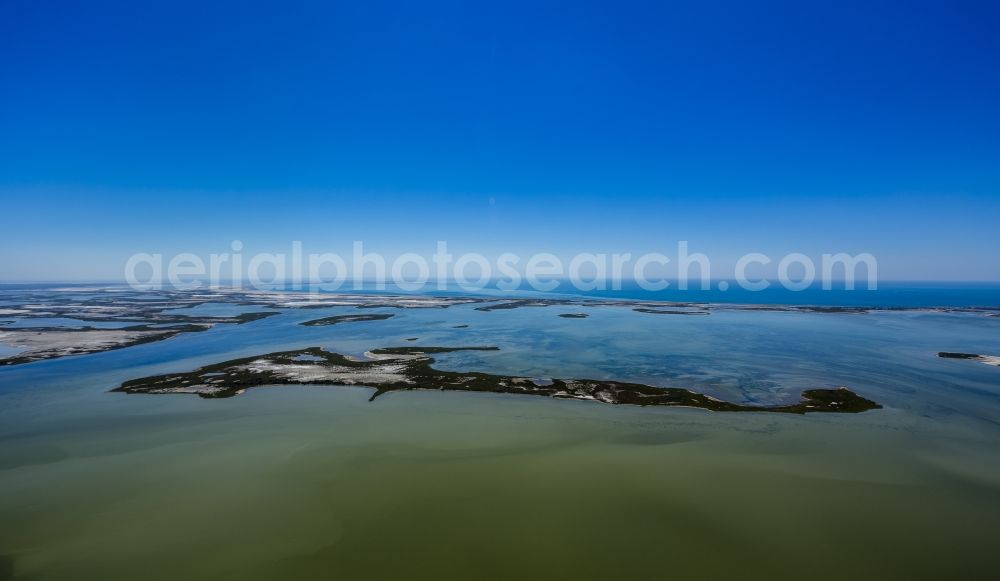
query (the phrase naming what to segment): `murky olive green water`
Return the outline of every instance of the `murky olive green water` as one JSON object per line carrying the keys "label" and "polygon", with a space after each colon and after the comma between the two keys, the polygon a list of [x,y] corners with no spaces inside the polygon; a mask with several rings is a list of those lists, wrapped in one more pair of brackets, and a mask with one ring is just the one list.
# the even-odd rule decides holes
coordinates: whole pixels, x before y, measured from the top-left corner
{"label": "murky olive green water", "polygon": [[[1000,459],[997,417],[1000,370],[975,363],[937,360],[929,347],[984,349],[996,344],[998,326],[981,318],[720,313],[707,317],[644,317],[620,309],[583,320],[558,319],[554,309],[485,314],[454,308],[435,312],[407,312],[389,321],[304,331],[292,315],[108,353],[0,370],[0,545],[13,579],[509,579],[513,578],[996,579],[1000,563]],[[442,366],[495,370],[657,379],[656,361],[697,361],[699,367],[662,364],[664,384],[705,386],[726,397],[776,398],[807,385],[847,384],[886,405],[886,409],[858,415],[721,414],[687,409],[648,409],[512,396],[423,392],[391,394],[370,404],[366,388],[265,388],[219,402],[183,396],[127,396],[105,392],[123,379],[270,350],[316,344],[353,352],[419,335],[421,344],[499,344],[504,351],[442,358]]]}

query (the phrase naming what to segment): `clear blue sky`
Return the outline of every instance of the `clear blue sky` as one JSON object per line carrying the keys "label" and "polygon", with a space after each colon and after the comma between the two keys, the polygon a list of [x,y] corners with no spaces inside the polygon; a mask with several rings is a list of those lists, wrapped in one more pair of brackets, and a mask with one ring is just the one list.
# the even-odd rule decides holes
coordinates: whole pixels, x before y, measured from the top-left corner
{"label": "clear blue sky", "polygon": [[1000,4],[993,2],[586,2],[546,3],[370,2],[59,2],[8,0],[0,3],[0,280],[118,278],[126,257],[135,252],[224,252],[233,238],[245,241],[247,251],[281,251],[301,239],[308,250],[346,252],[356,238],[385,253],[432,252],[436,239],[448,240],[455,251],[503,252],[672,251],[680,238],[721,263],[748,252],[871,252],[878,257],[883,279],[1000,280]]}

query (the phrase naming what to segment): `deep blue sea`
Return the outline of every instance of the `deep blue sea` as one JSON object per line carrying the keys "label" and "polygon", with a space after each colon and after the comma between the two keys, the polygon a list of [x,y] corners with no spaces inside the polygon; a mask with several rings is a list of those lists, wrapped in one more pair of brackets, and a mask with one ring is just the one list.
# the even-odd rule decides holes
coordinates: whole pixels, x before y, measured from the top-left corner
{"label": "deep blue sea", "polygon": [[[680,290],[674,282],[665,290],[647,291],[631,281],[621,283],[621,289],[581,291],[565,281],[552,291],[541,293],[523,284],[515,291],[497,291],[493,282],[483,290],[465,289],[451,282],[446,290],[426,290],[419,294],[527,296],[561,296],[677,302],[741,304],[839,306],[859,306],[885,308],[924,308],[945,307],[1000,308],[1000,283],[887,282],[879,283],[877,290],[867,290],[861,283],[853,290],[846,290],[840,282],[828,291],[818,285],[799,291],[788,290],[775,281],[767,289],[760,291],[745,290],[732,281],[726,281],[728,290],[720,290],[718,281],[713,281],[709,289],[701,290],[699,282],[691,281],[687,290]],[[390,285],[379,292],[370,284],[363,287],[363,292],[378,292],[396,293],[405,292]],[[340,291],[350,291],[344,286]]]}
{"label": "deep blue sea", "polygon": [[731,282],[725,291],[714,288],[707,290],[694,289],[680,290],[673,286],[661,291],[646,291],[631,283],[622,284],[622,290],[590,291],[586,294],[591,296],[648,300],[750,304],[770,304],[842,306],[901,307],[1000,307],[1000,283],[933,283],[893,282],[879,284],[877,290],[868,290],[861,287],[851,290],[840,288],[825,290],[818,286],[799,291],[791,291],[776,283],[761,291],[748,291]]}
{"label": "deep blue sea", "polygon": [[[709,289],[701,290],[699,281],[691,281],[687,290],[680,290],[674,281],[665,290],[651,291],[642,289],[633,281],[624,281],[619,289],[580,291],[564,280],[555,290],[541,293],[524,284],[512,291],[498,291],[493,281],[482,289],[464,288],[450,281],[444,291],[429,286],[415,294],[432,295],[481,295],[518,297],[547,296],[563,296],[679,302],[782,305],[863,306],[886,308],[922,308],[947,307],[1000,308],[1000,282],[879,282],[877,290],[867,290],[860,281],[855,290],[846,290],[839,281],[828,291],[818,285],[799,291],[788,290],[775,280],[768,289],[760,291],[745,290],[733,281],[726,281],[728,290],[720,290],[718,281],[712,281]],[[0,290],[54,289],[70,285],[121,285],[121,281],[97,281],[85,283],[0,283]],[[366,282],[357,290],[348,282],[335,291],[324,287],[317,289],[323,292],[403,293],[409,292],[387,283],[381,290],[372,283]],[[277,290],[306,290],[290,284],[283,286],[270,284],[267,288]]]}

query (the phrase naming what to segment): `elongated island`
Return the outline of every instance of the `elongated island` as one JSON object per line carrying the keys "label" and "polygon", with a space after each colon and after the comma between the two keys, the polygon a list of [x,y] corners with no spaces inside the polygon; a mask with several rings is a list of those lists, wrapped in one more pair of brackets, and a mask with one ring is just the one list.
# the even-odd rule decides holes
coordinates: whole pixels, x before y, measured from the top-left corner
{"label": "elongated island", "polygon": [[812,412],[857,413],[882,407],[844,387],[832,389],[812,389],[804,391],[800,401],[792,404],[769,406],[746,405],[728,402],[682,388],[668,388],[609,380],[569,379],[540,380],[470,371],[457,372],[434,369],[431,355],[464,350],[499,350],[495,347],[473,347],[397,347],[376,349],[368,352],[365,359],[354,358],[315,347],[298,350],[278,352],[228,361],[203,367],[195,371],[154,376],[127,381],[113,391],[135,394],[159,394],[186,393],[208,398],[222,398],[237,395],[252,387],[268,385],[357,385],[375,388],[371,400],[388,392],[414,390],[468,391],[533,395],[631,405],[689,407],[718,411],[741,412],[774,412],[804,414]]}

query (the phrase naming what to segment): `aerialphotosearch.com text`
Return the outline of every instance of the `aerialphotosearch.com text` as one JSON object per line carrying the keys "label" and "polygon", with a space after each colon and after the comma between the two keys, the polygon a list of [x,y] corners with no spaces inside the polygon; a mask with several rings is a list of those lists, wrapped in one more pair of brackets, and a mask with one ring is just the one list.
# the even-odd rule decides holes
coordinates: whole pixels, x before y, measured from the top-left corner
{"label": "aerialphotosearch.com text", "polygon": [[529,289],[549,293],[566,284],[579,291],[618,290],[630,283],[650,292],[666,289],[728,290],[731,281],[746,291],[762,291],[776,284],[793,291],[815,287],[853,290],[857,288],[876,290],[878,265],[873,254],[824,253],[817,259],[801,253],[791,253],[777,258],[753,251],[738,258],[723,272],[715,272],[708,254],[691,251],[688,241],[679,241],[672,256],[662,253],[579,253],[569,257],[543,252],[524,255],[504,251],[491,259],[480,253],[451,254],[446,241],[438,241],[433,253],[426,255],[411,251],[389,257],[366,249],[363,241],[354,241],[347,257],[331,252],[304,252],[302,242],[292,241],[289,253],[262,252],[246,255],[242,241],[234,240],[225,252],[208,254],[182,253],[167,256],[162,253],[135,253],[127,261],[123,272],[129,285],[137,289],[161,288],[194,289],[227,285],[265,290],[277,287],[319,291],[389,289],[416,292],[459,288],[468,291]]}

